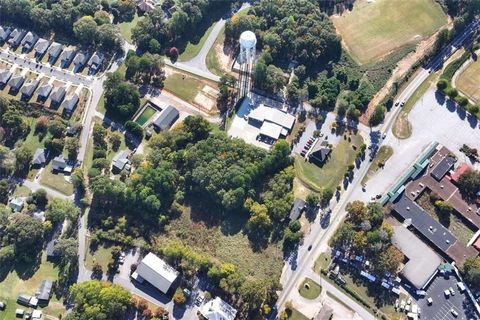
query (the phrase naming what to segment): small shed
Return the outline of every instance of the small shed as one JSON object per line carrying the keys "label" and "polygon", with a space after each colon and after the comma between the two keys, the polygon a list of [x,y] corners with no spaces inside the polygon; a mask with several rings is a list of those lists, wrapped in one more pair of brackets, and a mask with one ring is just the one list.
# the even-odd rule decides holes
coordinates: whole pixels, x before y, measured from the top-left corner
{"label": "small shed", "polygon": [[305,201],[299,198],[296,198],[293,203],[290,211],[289,218],[291,221],[296,220],[299,218],[305,209],[306,208],[306,204]]}
{"label": "small shed", "polygon": [[25,202],[23,198],[17,197],[15,198],[13,198],[9,203],[9,207],[15,212],[19,212],[23,209],[24,205]]}

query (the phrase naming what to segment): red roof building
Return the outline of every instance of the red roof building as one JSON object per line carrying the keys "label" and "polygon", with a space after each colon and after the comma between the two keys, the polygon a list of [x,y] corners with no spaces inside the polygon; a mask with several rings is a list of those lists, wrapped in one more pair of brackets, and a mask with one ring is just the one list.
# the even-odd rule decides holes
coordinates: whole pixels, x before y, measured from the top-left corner
{"label": "red roof building", "polygon": [[451,176],[451,180],[454,182],[458,182],[459,179],[462,174],[470,170],[469,164],[463,163],[461,164],[460,164]]}
{"label": "red roof building", "polygon": [[476,238],[478,239],[473,243],[473,245],[478,251],[480,251],[480,237]]}

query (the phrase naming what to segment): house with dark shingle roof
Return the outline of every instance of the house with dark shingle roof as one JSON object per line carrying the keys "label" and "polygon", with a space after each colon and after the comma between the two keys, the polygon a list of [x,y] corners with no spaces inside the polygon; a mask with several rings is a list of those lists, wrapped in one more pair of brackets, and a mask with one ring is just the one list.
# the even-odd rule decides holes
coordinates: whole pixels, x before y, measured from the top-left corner
{"label": "house with dark shingle roof", "polygon": [[12,75],[12,72],[8,70],[2,69],[0,69],[0,84],[1,86],[5,86],[8,82],[10,79]]}
{"label": "house with dark shingle roof", "polygon": [[21,75],[16,75],[12,77],[11,78],[8,82],[8,86],[10,87],[10,91],[13,92],[18,92],[23,84],[25,80],[25,77]]}
{"label": "house with dark shingle roof", "polygon": [[28,80],[20,90],[22,96],[22,100],[29,100],[32,96],[34,92],[38,86],[39,85],[39,81],[37,80]]}
{"label": "house with dark shingle roof", "polygon": [[50,94],[53,88],[53,87],[51,84],[45,83],[44,84],[40,86],[37,92],[37,101],[42,102],[46,101]]}
{"label": "house with dark shingle roof", "polygon": [[328,142],[322,139],[317,138],[309,151],[306,156],[310,161],[316,164],[320,165],[324,163],[328,157],[331,151]]}
{"label": "house with dark shingle roof", "polygon": [[56,42],[53,42],[50,46],[48,50],[48,56],[49,54],[48,61],[50,64],[54,64],[62,52],[62,45]]}
{"label": "house with dark shingle roof", "polygon": [[9,27],[6,27],[0,26],[0,43],[4,43],[9,37],[12,31],[13,30]]}
{"label": "house with dark shingle roof", "polygon": [[46,150],[42,148],[38,148],[35,152],[32,159],[31,165],[34,167],[40,167],[44,165],[46,161]]}
{"label": "house with dark shingle roof", "polygon": [[21,43],[23,47],[23,51],[25,52],[29,52],[33,47],[39,38],[37,35],[31,32],[28,32],[23,39]]}
{"label": "house with dark shingle roof", "polygon": [[66,90],[64,86],[60,86],[62,87],[55,87],[52,91],[50,95],[51,103],[54,106],[59,106],[63,100],[65,96],[66,92]]}
{"label": "house with dark shingle roof", "polygon": [[71,48],[67,48],[65,49],[64,49],[60,56],[61,64],[61,68],[66,68],[69,66],[73,59],[75,55],[75,50]]}
{"label": "house with dark shingle roof", "polygon": [[80,70],[84,67],[88,60],[87,54],[83,52],[78,52],[74,59],[73,60],[74,68],[74,72],[78,72]]}
{"label": "house with dark shingle roof", "polygon": [[26,31],[18,29],[14,29],[11,33],[10,35],[10,39],[8,40],[8,44],[9,44],[11,48],[17,48],[20,44],[22,40],[26,34]]}
{"label": "house with dark shingle roof", "polygon": [[96,52],[92,55],[92,56],[88,62],[89,70],[89,71],[91,74],[95,74],[101,66],[104,60],[104,58],[103,54]]}
{"label": "house with dark shingle roof", "polygon": [[64,98],[66,99],[62,102],[61,106],[63,109],[63,113],[68,116],[69,116],[72,114],[76,107],[79,101],[79,97],[78,94],[74,93]]}
{"label": "house with dark shingle roof", "polygon": [[35,52],[35,56],[38,58],[40,58],[46,53],[50,43],[48,40],[41,38],[37,41],[37,42],[34,47]]}

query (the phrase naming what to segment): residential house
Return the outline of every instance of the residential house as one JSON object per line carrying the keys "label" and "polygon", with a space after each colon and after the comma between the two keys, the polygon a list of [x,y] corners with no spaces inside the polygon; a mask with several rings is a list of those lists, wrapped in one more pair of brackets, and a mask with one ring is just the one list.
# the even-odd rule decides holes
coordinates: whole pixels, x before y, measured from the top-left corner
{"label": "residential house", "polygon": [[0,86],[5,86],[8,82],[12,75],[12,72],[8,70],[2,69],[0,69]]}
{"label": "residential house", "polygon": [[14,29],[11,33],[10,35],[10,39],[8,41],[9,46],[14,49],[16,48],[20,45],[21,41],[24,37],[26,33],[26,31],[18,29]]}
{"label": "residential house", "polygon": [[12,31],[10,27],[6,27],[0,26],[0,44],[2,44],[7,41]]}
{"label": "residential house", "polygon": [[49,54],[48,61],[49,63],[53,65],[58,58],[62,52],[62,45],[56,42],[53,42],[50,46],[48,50],[48,56]]}
{"label": "residential house", "polygon": [[140,11],[147,12],[151,11],[154,9],[157,4],[158,3],[154,0],[137,0],[136,3],[137,7]]}
{"label": "residential house", "polygon": [[103,64],[104,58],[103,54],[96,52],[92,55],[92,56],[88,62],[88,65],[90,74],[95,74],[101,66]]}
{"label": "residential house", "polygon": [[299,198],[296,198],[293,203],[290,211],[289,218],[292,221],[296,220],[300,217],[302,213],[305,209],[306,208],[306,204],[305,201]]}
{"label": "residential house", "polygon": [[25,204],[25,202],[23,198],[17,197],[11,200],[8,205],[14,212],[20,212],[23,208]]}
{"label": "residential house", "polygon": [[43,319],[43,314],[41,310],[33,310],[31,316],[31,320],[43,320],[44,318]]}
{"label": "residential house", "polygon": [[55,172],[64,172],[68,165],[66,161],[63,157],[64,156],[56,156],[52,161],[52,171]]}
{"label": "residential house", "polygon": [[46,161],[46,153],[45,149],[41,148],[38,148],[35,152],[33,156],[32,161],[31,163],[32,167],[40,167],[44,165]]}
{"label": "residential house", "polygon": [[64,98],[66,93],[66,90],[64,86],[60,86],[62,87],[55,87],[52,91],[50,95],[51,105],[54,106],[60,106],[60,105]]}
{"label": "residential house", "polygon": [[159,116],[153,121],[153,126],[158,130],[166,130],[170,128],[173,124],[179,117],[179,111],[175,108],[173,106],[169,105],[164,109],[160,112]]}
{"label": "residential house", "polygon": [[53,285],[52,281],[47,280],[43,280],[36,294],[36,296],[40,305],[44,305],[42,306],[48,305],[51,295]]}
{"label": "residential house", "polygon": [[74,72],[78,72],[79,71],[84,67],[87,62],[87,54],[79,51],[73,60],[74,68]]}
{"label": "residential house", "polygon": [[209,301],[200,308],[200,314],[208,320],[234,320],[236,316],[237,310],[230,305],[224,301],[220,297],[216,297],[216,298]]}
{"label": "residential house", "polygon": [[42,57],[47,51],[48,47],[49,47],[50,43],[48,40],[41,38],[37,41],[37,42],[34,47],[35,53],[35,57],[38,59]]}
{"label": "residential house", "polygon": [[114,173],[118,173],[122,171],[124,169],[128,171],[130,170],[130,162],[128,158],[128,153],[126,150],[122,150],[115,155],[112,160],[112,172]]}
{"label": "residential house", "polygon": [[176,280],[178,276],[178,272],[159,257],[152,253],[148,253],[145,257],[139,264],[136,270],[132,276],[135,279],[140,282],[146,281],[159,290],[164,293],[167,293],[171,286]]}
{"label": "residential house", "polygon": [[15,93],[16,93],[19,91],[25,80],[24,76],[20,75],[15,75],[8,81],[8,85],[10,88],[10,92]]}
{"label": "residential house", "polygon": [[17,296],[17,300],[16,300],[18,304],[28,307],[31,307],[36,308],[38,304],[38,299],[35,297],[30,296],[25,294],[21,294]]}
{"label": "residential house", "polygon": [[29,100],[33,95],[39,84],[39,81],[37,80],[28,80],[20,90],[22,96],[22,100]]}
{"label": "residential house", "polygon": [[37,35],[31,32],[28,32],[23,39],[21,43],[23,47],[23,51],[26,52],[32,51],[31,50],[39,38]]}
{"label": "residential house", "polygon": [[79,101],[79,97],[77,93],[73,93],[68,96],[65,99],[61,105],[61,106],[63,109],[63,113],[67,116],[71,116],[75,109]]}
{"label": "residential house", "polygon": [[75,50],[71,48],[65,48],[61,54],[60,57],[61,62],[60,65],[61,68],[66,68],[69,66],[73,59],[75,55]]}
{"label": "residential house", "polygon": [[37,101],[40,102],[45,102],[48,98],[53,88],[53,86],[47,83],[44,83],[44,84],[40,86],[37,92]]}

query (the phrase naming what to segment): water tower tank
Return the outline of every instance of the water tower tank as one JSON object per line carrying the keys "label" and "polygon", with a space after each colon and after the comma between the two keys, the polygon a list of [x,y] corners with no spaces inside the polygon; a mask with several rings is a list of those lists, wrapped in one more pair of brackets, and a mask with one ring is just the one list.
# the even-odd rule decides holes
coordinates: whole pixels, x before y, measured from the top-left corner
{"label": "water tower tank", "polygon": [[249,62],[253,60],[255,53],[256,46],[257,40],[255,34],[251,31],[244,31],[241,35],[239,40],[240,44],[240,51],[239,62],[242,63]]}

